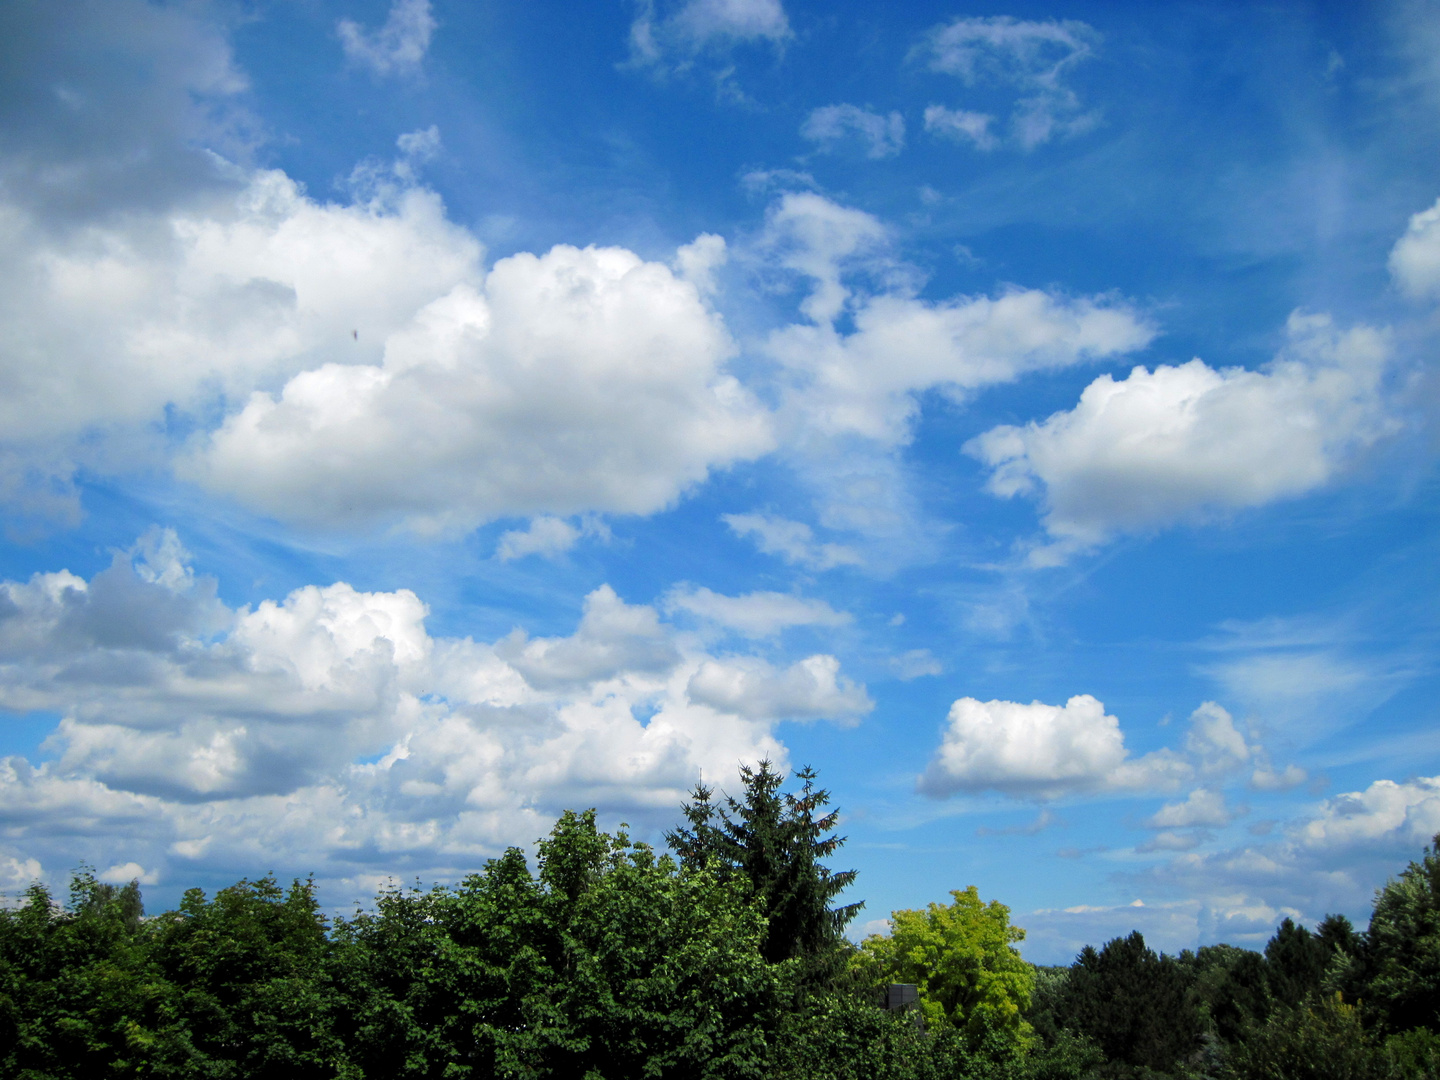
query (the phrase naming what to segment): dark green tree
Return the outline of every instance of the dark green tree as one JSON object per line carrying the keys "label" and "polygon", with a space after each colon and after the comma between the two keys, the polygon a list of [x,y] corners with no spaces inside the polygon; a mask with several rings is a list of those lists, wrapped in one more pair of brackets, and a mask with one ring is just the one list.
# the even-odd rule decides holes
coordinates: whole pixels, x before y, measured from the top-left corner
{"label": "dark green tree", "polygon": [[178,993],[151,961],[138,882],[120,886],[98,882],[89,868],[82,868],[72,879],[68,904],[58,905],[39,883],[27,890],[22,907],[0,910],[0,1076],[83,1078],[134,1075],[181,1075],[196,1058],[176,1009]]}
{"label": "dark green tree", "polygon": [[333,1025],[341,1005],[328,977],[334,946],[315,897],[313,883],[295,880],[287,891],[271,876],[223,888],[209,901],[199,888],[186,891],[178,909],[158,917],[147,929],[151,960],[177,992],[174,1007],[204,1065],[196,1074],[215,1077],[284,1077],[291,1080],[359,1075]]}
{"label": "dark green tree", "polygon": [[1201,1014],[1188,992],[1193,976],[1189,969],[1170,956],[1158,955],[1147,947],[1139,931],[1125,938],[1115,938],[1098,951],[1087,945],[1077,957],[1063,991],[1055,995],[1051,1006],[1056,1024],[1093,1040],[1111,1063],[1169,1072],[1199,1049],[1203,1027]]}
{"label": "dark green tree", "polygon": [[863,906],[862,901],[831,907],[833,901],[856,879],[855,870],[834,872],[823,864],[846,840],[834,834],[839,811],[822,812],[831,799],[829,791],[815,787],[816,773],[807,766],[793,774],[802,783],[799,792],[781,792],[786,776],[765,759],[757,768],[742,766],[743,796],[715,799],[715,792],[703,784],[697,785],[683,811],[688,824],[666,834],[667,841],[688,869],[712,868],[722,880],[739,879],[746,883],[768,921],[762,952],[769,963],[799,959],[805,982],[827,982],[839,971],[844,929]]}
{"label": "dark green tree", "polygon": [[1287,917],[1280,924],[1265,948],[1265,971],[1268,988],[1275,1002],[1284,1006],[1297,1006],[1313,996],[1319,994],[1332,951],[1321,938]]}
{"label": "dark green tree", "polygon": [[1244,1039],[1233,1046],[1229,1056],[1231,1070],[1239,1080],[1388,1080],[1392,1075],[1390,1058],[1363,1027],[1358,1010],[1342,1002],[1337,995],[1323,995],[1299,1007],[1278,1007],[1264,1024],[1252,1026]]}

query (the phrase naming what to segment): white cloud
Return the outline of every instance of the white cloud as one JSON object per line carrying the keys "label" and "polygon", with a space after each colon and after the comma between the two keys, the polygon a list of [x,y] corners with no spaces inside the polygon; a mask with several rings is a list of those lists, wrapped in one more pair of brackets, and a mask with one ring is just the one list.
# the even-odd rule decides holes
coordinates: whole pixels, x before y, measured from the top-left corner
{"label": "white cloud", "polygon": [[785,193],[767,209],[765,229],[759,244],[778,266],[813,279],[811,294],[799,305],[803,315],[818,323],[830,323],[843,311],[852,293],[842,282],[842,270],[863,260],[870,262],[888,245],[888,230],[875,216],[853,208],[842,206],[817,193],[801,191]]}
{"label": "white cloud", "polygon": [[[702,237],[676,256],[683,275],[622,250],[560,248],[484,264],[484,248],[417,179],[418,166],[440,148],[435,127],[401,134],[397,162],[362,161],[350,179],[350,202],[322,203],[282,172],[252,169],[183,147],[190,142],[226,148],[230,122],[208,121],[244,86],[221,36],[200,32],[180,13],[122,1],[96,6],[94,24],[115,38],[116,68],[164,71],[155,88],[118,85],[69,54],[94,37],[88,15],[74,43],[38,16],[19,44],[46,58],[34,79],[75,75],[85,117],[54,117],[67,142],[6,137],[0,160],[0,275],[13,284],[0,297],[0,492],[9,510],[75,516],[71,479],[79,468],[110,474],[176,460],[183,476],[279,518],[324,526],[408,524],[418,528],[467,527],[494,517],[653,511],[728,463],[757,457],[773,445],[768,413],[724,370],[736,347],[704,297],[725,251],[718,237]],[[400,3],[383,31],[354,39],[403,63],[415,27],[429,24],[428,6]],[[165,160],[165,180],[104,164],[106,158]],[[78,185],[64,214],[53,205],[62,184],[39,181],[41,173]],[[123,149],[109,145],[111,125],[133,137]],[[124,33],[106,13],[113,6],[132,17]],[[195,432],[186,447],[165,432]],[[0,132],[14,126],[0,106]]]}
{"label": "white cloud", "polygon": [[218,395],[243,397],[256,385],[328,363],[374,362],[382,342],[436,296],[478,277],[479,244],[445,220],[438,198],[424,190],[408,189],[386,204],[320,205],[280,172],[250,174],[242,188],[174,213],[126,216],[61,235],[23,214],[0,210],[7,278],[20,284],[0,297],[0,322],[8,339],[0,363],[9,391],[0,402],[0,430],[18,468],[59,457],[67,469],[91,442],[95,468],[118,469],[136,460],[138,439],[161,419],[167,406],[189,416],[214,407]]}
{"label": "white cloud", "polygon": [[759,591],[737,596],[722,595],[704,587],[683,586],[672,590],[665,598],[664,605],[667,611],[685,611],[703,620],[751,637],[771,637],[790,627],[803,626],[835,627],[847,625],[853,620],[848,613],[837,611],[824,601],[769,591]]}
{"label": "white cloud", "polygon": [[1134,887],[1188,897],[1198,908],[1195,944],[1225,940],[1237,944],[1261,945],[1284,914],[1314,924],[1326,913],[1340,911],[1362,919],[1377,889],[1409,859],[1415,858],[1440,828],[1440,777],[1420,777],[1402,782],[1380,779],[1363,790],[1339,795],[1304,811],[1283,830],[1283,839],[1262,845],[1238,847],[1211,853],[1187,851],[1132,876]]}
{"label": "white cloud", "polygon": [[1147,824],[1150,828],[1165,829],[1190,828],[1202,826],[1220,827],[1228,824],[1235,816],[1227,806],[1222,793],[1214,789],[1197,788],[1182,802],[1168,803],[1148,819]]}
{"label": "white cloud", "polygon": [[685,687],[690,700],[728,712],[767,719],[828,719],[847,724],[855,723],[875,707],[864,687],[839,674],[840,664],[835,657],[821,654],[809,657],[779,671],[759,658],[739,657],[704,661]]}
{"label": "white cloud", "polygon": [[864,561],[857,552],[846,546],[828,542],[817,542],[811,527],[806,524],[766,514],[728,514],[721,517],[736,535],[752,539],[762,553],[778,555],[789,563],[813,570],[826,570],[845,565],[859,565]]}
{"label": "white cloud", "polygon": [[[954,397],[1015,379],[1028,372],[1056,368],[1134,351],[1149,343],[1155,331],[1129,306],[1108,300],[1072,299],[1038,290],[1008,289],[993,297],[958,297],[936,302],[913,298],[914,272],[886,256],[887,232],[879,220],[813,193],[783,195],[769,210],[762,246],[776,265],[809,278],[813,286],[799,308],[809,321],[784,327],[770,334],[765,350],[785,368],[789,381],[786,404],[793,421],[811,437],[860,436],[891,448],[907,443],[919,408],[915,394],[936,387]],[[880,289],[871,295],[860,291],[853,279],[861,273],[877,280]],[[843,333],[834,323],[848,311],[854,329]]]}
{"label": "white cloud", "polygon": [[[923,59],[931,70],[956,76],[968,85],[990,83],[1014,87],[1018,93],[1011,119],[1011,135],[1022,148],[1030,149],[1057,136],[1079,134],[1098,122],[1095,113],[1084,113],[1078,96],[1063,81],[1077,65],[1092,56],[1101,37],[1090,25],[1073,20],[1024,21],[1009,16],[961,17],[933,28],[914,55]],[[936,129],[952,137],[962,130],[944,124],[945,113],[937,113]],[[932,127],[927,109],[927,129]],[[951,116],[975,116],[962,113]]]}
{"label": "white cloud", "polygon": [[1225,771],[1238,767],[1250,759],[1252,752],[1243,735],[1235,726],[1231,714],[1213,701],[1202,703],[1191,715],[1190,728],[1185,741],[1186,750],[1199,760],[1202,769],[1209,773]]}
{"label": "white cloud", "polygon": [[[1178,900],[1136,900],[1128,903],[1076,905],[1065,909],[1047,909],[1015,914],[1014,921],[1027,929],[1027,937],[1019,947],[1028,961],[1044,964],[1070,964],[1085,945],[1098,946],[1111,939],[1139,930],[1150,948],[1172,954],[1204,944],[1223,942],[1259,950],[1273,933],[1277,923],[1284,917],[1305,918],[1304,912],[1294,906],[1270,904],[1242,890],[1219,890],[1212,888],[1199,888],[1193,896]],[[1147,894],[1154,889],[1154,882],[1145,882]]]}
{"label": "white cloud", "polygon": [[578,526],[554,516],[542,515],[531,520],[530,524],[524,530],[508,530],[501,534],[497,543],[496,558],[502,561],[509,561],[531,555],[538,555],[545,558],[555,558],[570,550],[584,536],[595,536],[608,540],[610,534],[608,528],[601,522],[591,518],[583,519]]}
{"label": "white cloud", "polygon": [[801,138],[820,144],[821,149],[830,150],[846,139],[853,136],[866,145],[866,157],[873,159],[881,159],[897,155],[904,148],[905,134],[904,120],[900,113],[894,112],[884,115],[847,103],[818,107],[810,113],[800,129]]}
{"label": "white cloud", "polygon": [[1278,771],[1267,763],[1256,768],[1252,774],[1249,782],[1252,787],[1260,791],[1276,791],[1294,788],[1308,779],[1308,775],[1305,770],[1291,763]]}
{"label": "white cloud", "polygon": [[135,880],[144,885],[153,885],[158,883],[158,874],[153,871],[146,871],[140,864],[133,862],[129,862],[111,866],[97,875],[98,880],[105,883],[123,885]]}
{"label": "white cloud", "polygon": [[854,313],[854,331],[845,335],[829,324],[790,326],[772,335],[767,349],[801,381],[790,400],[816,430],[830,434],[855,434],[891,446],[906,443],[919,408],[916,393],[938,387],[958,397],[983,387],[1009,382],[1028,372],[1066,366],[1140,349],[1151,339],[1152,331],[1130,311],[1084,299],[1070,300],[1037,290],[1011,290],[994,297],[962,297],[936,303],[887,294],[866,300]]}
{"label": "white cloud", "polygon": [[402,864],[433,876],[512,843],[530,842],[562,806],[599,805],[606,813],[670,814],[698,778],[734,782],[737,763],[788,756],[774,729],[781,718],[853,721],[873,707],[864,688],[842,675],[836,658],[819,654],[781,668],[749,655],[713,657],[645,605],[628,605],[607,586],[590,593],[573,635],[531,638],[519,630],[493,644],[428,634],[425,605],[409,591],[363,593],[344,583],[299,588],[282,600],[231,611],[214,600],[214,583],[192,573],[173,535],[159,533],[88,581],[62,571],[0,585],[0,709],[56,712],[65,717],[46,744],[56,759],[37,766],[19,756],[0,761],[0,867],[69,866],[86,859],[116,878],[168,879],[176,865],[309,867],[331,882]]}
{"label": "white cloud", "polygon": [[922,677],[938,675],[944,672],[944,665],[927,649],[914,649],[892,658],[890,666],[898,678],[907,681]]}
{"label": "white cloud", "polygon": [[989,128],[996,118],[988,114],[961,110],[952,110],[940,105],[929,105],[924,112],[924,125],[926,130],[957,142],[971,142],[978,150],[987,151],[999,146],[999,141]]}
{"label": "white cloud", "polygon": [[385,23],[378,31],[369,32],[352,20],[343,18],[336,26],[347,58],[367,68],[378,76],[412,73],[418,69],[426,54],[434,31],[438,25],[432,13],[430,0],[394,0]]}
{"label": "white cloud", "polygon": [[1393,247],[1389,259],[1389,269],[1397,283],[1408,294],[1415,297],[1424,297],[1440,293],[1440,200],[1434,206],[1411,217],[1406,232]]}
{"label": "white cloud", "polygon": [[1103,705],[1091,695],[1077,695],[1062,706],[960,698],[952,705],[942,743],[918,786],[923,793],[942,798],[960,791],[997,790],[1011,795],[1044,799],[1111,790],[1140,790],[1174,788],[1192,773],[1191,766],[1169,751],[1157,751],[1137,759],[1130,758],[1116,716],[1105,714]]}
{"label": "white cloud", "polygon": [[1046,529],[1060,542],[1057,550],[1095,545],[1117,531],[1147,529],[1298,496],[1327,483],[1357,451],[1397,429],[1381,392],[1390,353],[1385,334],[1364,326],[1341,332],[1326,317],[1295,314],[1289,319],[1290,343],[1265,370],[1211,369],[1198,359],[1177,367],[1136,368],[1121,382],[1103,374],[1085,389],[1075,409],[1026,426],[997,426],[968,443],[965,450],[993,469],[987,488],[1002,498],[1044,490]]}
{"label": "white cloud", "polygon": [[780,0],[683,0],[679,3],[661,3],[659,13],[655,0],[642,0],[639,14],[630,29],[631,63],[665,70],[668,64],[681,71],[690,66],[698,55],[707,51],[723,51],[738,43],[763,42],[780,45],[791,37],[789,22]]}
{"label": "white cloud", "polygon": [[650,513],[663,508],[718,467],[761,455],[773,445],[766,413],[745,389],[722,370],[734,348],[719,319],[703,303],[694,285],[624,249],[561,246],[542,256],[520,254],[498,261],[479,287],[462,282],[420,309],[408,324],[387,338],[380,363],[329,363],[298,374],[276,395],[258,392],[203,443],[186,471],[206,486],[277,517],[329,525],[372,522],[400,516],[419,529],[466,527],[495,516],[592,512]]}
{"label": "white cloud", "polygon": [[549,516],[541,516],[532,520],[527,529],[506,531],[501,536],[497,545],[496,557],[502,561],[508,561],[534,554],[550,557],[564,553],[574,546],[581,536],[580,530],[562,519]]}
{"label": "white cloud", "polygon": [[1403,845],[1419,849],[1440,832],[1440,777],[1418,777],[1404,783],[1383,779],[1372,782],[1365,790],[1339,795],[1323,803],[1318,814],[1295,830],[1294,839],[1305,848],[1333,851],[1365,845],[1384,844],[1387,848]]}

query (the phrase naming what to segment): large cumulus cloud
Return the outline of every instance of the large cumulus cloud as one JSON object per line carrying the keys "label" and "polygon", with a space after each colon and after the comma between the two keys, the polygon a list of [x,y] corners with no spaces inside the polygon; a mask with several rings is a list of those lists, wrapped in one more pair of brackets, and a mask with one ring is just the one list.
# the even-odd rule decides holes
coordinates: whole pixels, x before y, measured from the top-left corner
{"label": "large cumulus cloud", "polygon": [[1093,545],[1120,531],[1145,529],[1261,505],[1313,491],[1331,480],[1362,450],[1397,428],[1383,391],[1391,352],[1385,334],[1365,325],[1342,331],[1328,317],[1296,314],[1288,321],[1289,343],[1276,359],[1262,370],[1213,369],[1198,359],[1178,366],[1137,367],[1122,381],[1103,374],[1086,388],[1075,408],[1023,426],[1001,425],[972,440],[965,449],[993,470],[987,487],[998,496],[1037,495],[1043,499],[1045,525],[1060,551]]}
{"label": "large cumulus cloud", "polygon": [[535,639],[518,630],[496,642],[432,637],[425,628],[426,606],[410,591],[368,594],[343,583],[299,588],[284,598],[232,611],[214,598],[214,583],[193,574],[173,534],[154,533],[89,581],[60,570],[0,584],[0,708],[59,714],[43,763],[12,756],[0,768],[0,815],[7,829],[0,856],[61,871],[81,858],[132,861],[163,881],[174,867],[258,865],[257,860],[314,868],[327,877],[413,866],[437,874],[509,843],[530,841],[563,806],[595,805],[640,821],[649,813],[669,814],[698,779],[726,783],[743,761],[787,759],[775,725],[782,719],[854,720],[872,707],[864,688],[841,675],[836,658],[821,654],[778,667],[755,655],[711,655],[697,637],[675,629],[651,606],[628,604],[607,586],[592,592],[573,635]]}

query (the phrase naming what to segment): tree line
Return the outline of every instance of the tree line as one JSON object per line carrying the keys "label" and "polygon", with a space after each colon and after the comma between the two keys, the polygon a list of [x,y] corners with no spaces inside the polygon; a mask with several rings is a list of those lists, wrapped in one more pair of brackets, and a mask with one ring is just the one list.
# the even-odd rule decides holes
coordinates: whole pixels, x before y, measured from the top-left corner
{"label": "tree line", "polygon": [[[1201,1080],[1406,1080],[1440,1075],[1440,839],[1379,891],[1367,930],[1331,915],[1312,930],[1285,919],[1261,953],[1220,944],[1170,956],[1150,950],[1139,933],[1084,949],[1069,967],[1035,967],[1021,958],[1007,908],[968,887],[922,910],[893,912],[891,933],[852,945],[843,934],[861,905],[836,903],[856,877],[825,865],[843,843],[829,796],[807,768],[785,792],[785,775],[765,763],[745,769],[738,799],[698,786],[663,851],[597,827],[595,811],[563,813],[530,862],[513,848],[454,885],[382,891],[370,909],[328,920],[310,881],[245,880],[209,896],[192,888],[175,910],[146,918],[138,883],[115,887],[80,870],[62,903],[37,883],[0,915],[0,1076],[26,1078],[474,1078],[776,1078],[780,1080]],[[885,987],[899,982],[918,988],[915,1009],[885,1009]]]}

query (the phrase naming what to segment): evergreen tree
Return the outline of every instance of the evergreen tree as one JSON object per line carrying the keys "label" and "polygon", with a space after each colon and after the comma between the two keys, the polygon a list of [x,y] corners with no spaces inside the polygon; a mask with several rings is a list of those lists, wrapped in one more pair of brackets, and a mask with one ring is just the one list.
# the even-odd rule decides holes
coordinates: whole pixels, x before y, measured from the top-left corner
{"label": "evergreen tree", "polygon": [[1072,967],[1066,989],[1054,1006],[1060,1025],[1095,1040],[1110,1062],[1163,1071],[1176,1067],[1201,1046],[1202,1018],[1188,992],[1192,974],[1173,958],[1149,950],[1138,930],[1126,938],[1115,938],[1098,951],[1086,945]]}
{"label": "evergreen tree", "polygon": [[1283,920],[1266,946],[1264,953],[1267,985],[1273,998],[1280,1005],[1295,1007],[1320,992],[1331,951],[1321,938],[1287,917]]}
{"label": "evergreen tree", "polygon": [[703,784],[697,785],[682,812],[690,825],[667,833],[665,838],[687,868],[712,867],[721,879],[739,878],[747,882],[769,923],[761,952],[770,964],[798,958],[806,968],[806,979],[823,981],[835,974],[844,929],[864,904],[858,902],[831,908],[830,903],[855,880],[856,871],[833,872],[821,863],[842,846],[846,837],[833,835],[839,812],[820,813],[829,804],[830,792],[815,787],[816,773],[807,766],[793,775],[803,783],[797,794],[780,791],[786,776],[765,759],[757,769],[742,765],[743,797],[715,799],[715,792]]}

